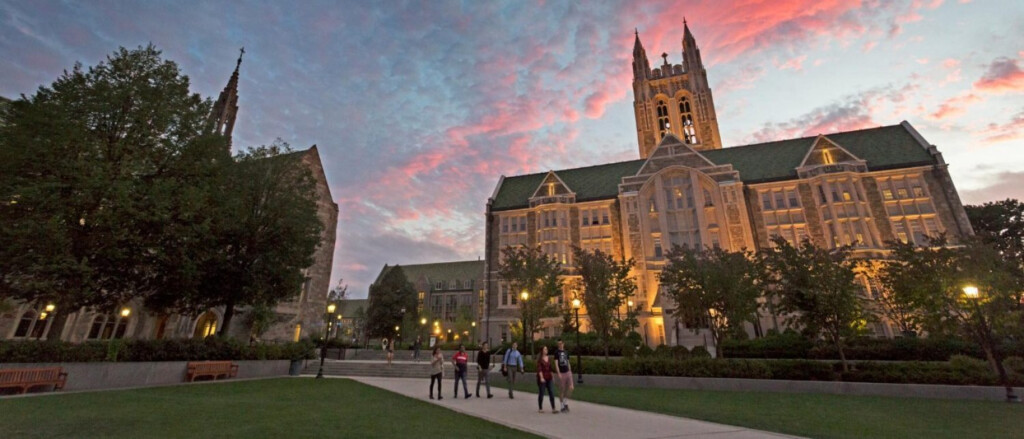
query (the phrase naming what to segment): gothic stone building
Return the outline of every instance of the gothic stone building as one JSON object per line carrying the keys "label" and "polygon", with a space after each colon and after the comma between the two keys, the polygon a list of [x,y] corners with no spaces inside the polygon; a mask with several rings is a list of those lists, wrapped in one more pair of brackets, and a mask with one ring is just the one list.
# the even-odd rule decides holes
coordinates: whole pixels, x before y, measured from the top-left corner
{"label": "gothic stone building", "polygon": [[[223,320],[223,309],[214,308],[195,315],[159,314],[146,311],[140,302],[126,303],[117,311],[107,314],[84,308],[69,313],[65,310],[48,310],[45,303],[17,303],[11,311],[0,314],[0,337],[8,339],[59,339],[73,342],[119,338],[157,339],[205,337],[218,331]],[[305,270],[306,281],[293,299],[279,303],[275,309],[275,323],[262,335],[262,340],[289,341],[321,332],[324,324],[323,318],[331,276],[338,210],[330,191],[316,145],[306,150],[294,152],[311,171],[316,181],[318,216],[324,227],[321,242],[314,255],[314,263]],[[230,139],[237,114],[239,68],[241,61],[241,56],[226,86],[215,103],[209,120],[217,131]],[[232,322],[231,336],[244,340],[249,340],[250,330],[247,320],[247,308],[237,310]],[[62,334],[49,334],[54,319],[66,319]]]}
{"label": "gothic stone building", "polygon": [[[428,333],[445,340],[466,339],[474,340],[481,334],[479,326],[485,313],[484,261],[478,260],[408,265],[400,266],[408,280],[412,284],[417,295],[417,315],[427,319],[420,331],[424,335]],[[378,284],[387,272],[397,266],[385,265],[374,282]]]}
{"label": "gothic stone building", "polygon": [[[668,250],[675,246],[692,248],[719,247],[732,251],[766,249],[772,236],[781,236],[793,244],[807,238],[820,247],[854,246],[857,257],[870,258],[880,255],[888,239],[924,243],[926,236],[945,232],[953,240],[973,233],[941,154],[906,121],[897,125],[741,146],[722,148],[712,97],[696,42],[686,26],[683,41],[683,64],[664,64],[652,70],[638,35],[633,52],[635,111],[640,160],[500,178],[486,209],[487,300],[490,306],[486,320],[490,339],[507,339],[510,324],[518,320],[517,294],[498,281],[496,273],[502,247],[521,245],[537,246],[561,262],[569,275],[561,302],[572,299],[572,246],[603,251],[617,258],[635,259],[634,275],[639,289],[634,301],[640,312],[639,331],[650,345],[706,345],[711,339],[671,317],[672,303],[659,293],[658,277]],[[553,318],[540,336],[556,334],[559,321]],[[778,324],[767,320],[748,329],[755,333]],[[885,323],[873,328],[878,335],[891,336],[893,331]],[[870,279],[861,279],[868,298],[877,290]]]}

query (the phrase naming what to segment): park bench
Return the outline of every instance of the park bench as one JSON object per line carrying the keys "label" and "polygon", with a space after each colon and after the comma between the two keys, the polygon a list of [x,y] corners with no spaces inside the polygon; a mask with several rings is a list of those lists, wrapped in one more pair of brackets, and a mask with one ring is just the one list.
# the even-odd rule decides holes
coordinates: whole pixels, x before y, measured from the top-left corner
{"label": "park bench", "polygon": [[68,374],[60,367],[49,367],[47,368],[38,368],[10,369],[0,370],[0,388],[16,388],[20,390],[20,393],[26,393],[30,390],[35,387],[52,385],[54,391],[63,389]]}
{"label": "park bench", "polygon": [[202,362],[191,362],[187,363],[187,368],[186,381],[193,382],[200,377],[209,377],[214,380],[221,378],[232,378],[237,376],[238,369],[238,365],[234,364],[230,361],[206,361]]}

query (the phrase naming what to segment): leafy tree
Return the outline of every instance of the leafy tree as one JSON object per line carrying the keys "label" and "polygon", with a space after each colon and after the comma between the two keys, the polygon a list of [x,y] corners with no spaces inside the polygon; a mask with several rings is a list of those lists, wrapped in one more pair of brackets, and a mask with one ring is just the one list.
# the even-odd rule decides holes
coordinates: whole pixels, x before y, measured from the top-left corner
{"label": "leafy tree", "polygon": [[[195,285],[196,267],[166,244],[198,242],[205,232],[202,192],[214,162],[228,159],[225,138],[210,134],[206,122],[211,103],[189,92],[189,81],[173,62],[162,60],[159,51],[150,46],[131,50],[122,48],[97,65],[86,70],[78,63],[48,87],[40,87],[35,94],[9,103],[0,128],[0,260],[0,297],[55,303],[59,312],[85,306],[108,310],[137,297]],[[63,319],[57,319],[51,332],[59,332]]]}
{"label": "leafy tree", "polygon": [[320,242],[323,226],[317,215],[315,181],[309,168],[304,165],[301,154],[291,152],[286,143],[249,149],[239,154],[226,173],[225,184],[218,189],[224,192],[211,228],[214,239],[206,243],[206,258],[201,267],[202,276],[196,296],[179,295],[179,304],[190,305],[197,304],[199,308],[223,306],[225,310],[219,335],[223,337],[228,333],[236,307],[254,305],[272,306],[280,301],[298,296],[306,280],[303,270],[313,264],[313,255]]}
{"label": "leafy tree", "polygon": [[521,296],[517,296],[519,303],[520,317],[527,334],[533,334],[542,328],[542,318],[558,316],[558,308],[550,302],[562,293],[563,282],[561,278],[563,271],[558,261],[542,252],[539,247],[515,247],[509,246],[502,250],[502,258],[498,266],[498,279],[507,285],[509,291],[515,294],[527,293],[527,299],[523,300]]}
{"label": "leafy tree", "polygon": [[745,252],[729,252],[716,247],[698,251],[676,246],[668,255],[668,263],[660,275],[661,286],[676,303],[675,316],[684,321],[702,320],[707,322],[716,348],[716,356],[720,358],[724,355],[721,348],[722,341],[737,333],[744,331],[743,323],[755,321],[761,289],[757,281],[761,276],[752,255]]}
{"label": "leafy tree", "polygon": [[931,335],[950,334],[956,330],[956,325],[949,314],[936,311],[932,303],[935,292],[953,289],[960,283],[957,279],[957,251],[949,246],[945,236],[930,238],[927,248],[918,247],[911,243],[892,241],[887,244],[891,252],[888,259],[882,261],[877,276],[884,290],[877,300],[883,315],[898,326],[904,333],[923,331]]}
{"label": "leafy tree", "polygon": [[849,258],[850,252],[849,246],[831,250],[815,247],[808,239],[795,247],[779,236],[772,240],[774,247],[762,253],[765,264],[771,273],[770,277],[771,287],[769,291],[776,298],[778,311],[787,315],[784,320],[788,325],[802,328],[805,333],[813,338],[824,337],[837,348],[845,372],[850,370],[843,349],[844,341],[855,333],[855,327],[869,316],[862,304],[855,281],[857,263]]}
{"label": "leafy tree", "polygon": [[[1005,261],[1004,267],[1015,277],[1018,284],[1017,290],[1024,294],[1024,204],[1014,198],[1001,201],[986,203],[980,206],[964,206],[977,236],[985,243],[996,249]],[[1017,296],[1023,300],[1018,301],[1018,310],[1024,307],[1024,297]]]}
{"label": "leafy tree", "polygon": [[415,310],[417,303],[415,287],[409,282],[402,268],[397,265],[389,268],[385,266],[385,272],[379,282],[370,286],[369,295],[369,301],[364,327],[367,337],[386,337],[390,338],[395,334],[394,327],[402,325],[405,311]]}
{"label": "leafy tree", "polygon": [[[1003,355],[999,348],[1000,343],[1019,334],[1022,314],[1020,307],[1020,286],[1014,272],[1014,262],[1005,260],[1002,252],[979,239],[967,239],[962,247],[947,247],[944,237],[934,238],[927,246],[908,250],[906,246],[897,243],[890,245],[893,249],[891,265],[900,269],[882,271],[883,281],[893,289],[892,293],[903,297],[908,304],[925,316],[923,327],[951,328],[978,342],[984,351],[991,366],[1007,389],[1007,399],[1016,399],[1002,363]],[[920,285],[902,279],[919,280]],[[969,296],[966,287],[974,287]]]}
{"label": "leafy tree", "polygon": [[634,264],[633,260],[618,262],[610,255],[599,250],[589,251],[574,246],[573,251],[577,272],[580,276],[579,285],[582,290],[582,300],[592,329],[604,347],[605,356],[609,356],[609,344],[613,338],[613,331],[618,328],[628,328],[635,316],[632,309],[623,322],[618,312],[636,292],[637,287],[630,273]]}

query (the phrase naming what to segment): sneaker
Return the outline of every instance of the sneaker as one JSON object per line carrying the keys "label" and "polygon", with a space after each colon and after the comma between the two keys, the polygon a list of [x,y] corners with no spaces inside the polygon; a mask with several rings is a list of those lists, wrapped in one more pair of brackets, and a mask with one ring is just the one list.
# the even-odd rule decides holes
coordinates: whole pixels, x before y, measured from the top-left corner
{"label": "sneaker", "polygon": [[559,411],[553,408],[552,407],[552,411],[551,409],[552,414],[558,414],[559,412]]}
{"label": "sneaker", "polygon": [[439,395],[437,399],[440,400],[444,399],[443,398],[443,397]]}
{"label": "sneaker", "polygon": [[488,395],[487,396],[488,399],[493,398],[493,395],[490,394]]}
{"label": "sneaker", "polygon": [[545,410],[541,409],[540,408],[539,413],[543,414],[545,412],[543,411]]}
{"label": "sneaker", "polygon": [[564,410],[564,412],[569,413],[570,411],[569,407],[567,406],[569,405],[565,405]]}
{"label": "sneaker", "polygon": [[467,394],[466,396],[465,394],[465,399],[467,399],[471,398],[471,395]]}
{"label": "sneaker", "polygon": [[429,399],[433,400],[434,398],[432,394],[431,396],[430,394]]}
{"label": "sneaker", "polygon": [[567,412],[567,407],[563,405],[561,409],[560,408],[560,412],[564,413]]}

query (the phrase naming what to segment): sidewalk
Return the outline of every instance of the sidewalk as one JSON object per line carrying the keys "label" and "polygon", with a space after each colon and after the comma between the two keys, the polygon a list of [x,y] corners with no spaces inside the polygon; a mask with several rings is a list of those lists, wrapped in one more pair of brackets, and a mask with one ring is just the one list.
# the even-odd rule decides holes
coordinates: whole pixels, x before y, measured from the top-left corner
{"label": "sidewalk", "polygon": [[[785,435],[647,412],[576,401],[570,402],[571,414],[551,414],[549,403],[545,399],[545,414],[537,413],[537,393],[516,392],[515,400],[508,398],[506,389],[492,387],[494,399],[478,398],[465,399],[461,394],[459,399],[451,398],[453,381],[449,379],[443,382],[444,400],[427,400],[429,379],[364,377],[347,377],[357,381],[409,397],[440,405],[452,410],[546,437],[592,439],[608,437],[621,438],[710,438],[763,439],[794,438]],[[470,391],[475,392],[475,382],[470,385]]]}

